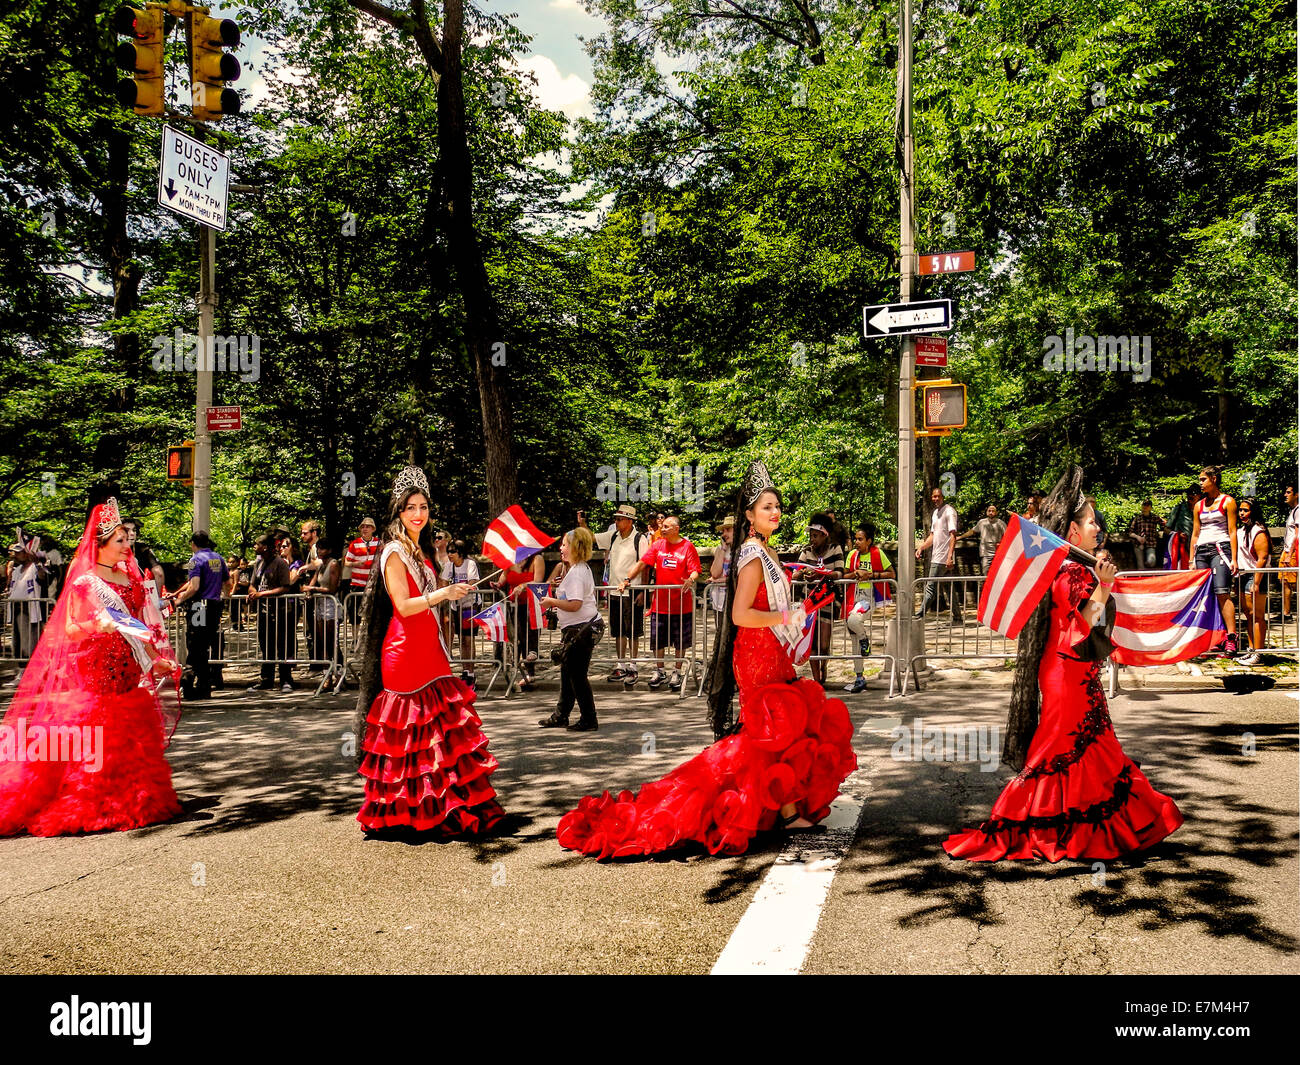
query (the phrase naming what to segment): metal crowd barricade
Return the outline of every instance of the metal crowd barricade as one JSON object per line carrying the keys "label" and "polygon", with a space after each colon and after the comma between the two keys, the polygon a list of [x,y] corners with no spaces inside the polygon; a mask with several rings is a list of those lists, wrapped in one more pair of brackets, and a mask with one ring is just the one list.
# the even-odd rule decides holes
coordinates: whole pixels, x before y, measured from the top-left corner
{"label": "metal crowd barricade", "polygon": [[[885,578],[864,582],[849,578],[836,581],[837,596],[835,604],[820,609],[818,623],[819,629],[823,618],[831,621],[827,652],[810,654],[809,661],[837,661],[880,660],[888,662],[890,680],[889,697],[894,695],[898,677],[897,656],[889,649],[897,645],[890,640],[890,622],[897,618],[897,581]],[[864,635],[858,636],[849,627],[850,612],[856,604],[859,584],[868,584],[868,595],[874,595],[875,585],[886,585],[887,595],[879,604],[873,601],[869,610],[865,611]],[[872,650],[864,656],[857,641],[866,638]],[[820,631],[814,638],[814,650],[819,652]]]}
{"label": "metal crowd barricade", "polygon": [[46,598],[10,600],[7,595],[0,598],[0,665],[11,663],[22,667],[29,661],[46,623],[53,610],[56,600],[52,598]]}
{"label": "metal crowd barricade", "polygon": [[[336,692],[342,690],[344,668],[345,608],[338,595],[292,593],[251,600],[244,596],[224,597],[216,641],[209,664],[222,668],[232,668],[296,666],[322,666],[322,675],[314,694],[319,694],[337,677]],[[187,660],[187,623],[192,601],[188,601],[172,612],[167,624],[169,638],[182,666]]]}
{"label": "metal crowd barricade", "polygon": [[[926,605],[924,617],[917,621],[924,626],[924,640],[919,653],[914,649],[905,671],[901,694],[907,695],[907,673],[915,676],[916,664],[922,660],[1016,659],[1017,641],[1009,640],[980,623],[976,613],[985,576],[972,574],[916,578],[913,583],[914,600],[919,610],[923,603],[926,585],[934,585],[932,604]],[[952,597],[956,595],[961,622],[952,619]]]}

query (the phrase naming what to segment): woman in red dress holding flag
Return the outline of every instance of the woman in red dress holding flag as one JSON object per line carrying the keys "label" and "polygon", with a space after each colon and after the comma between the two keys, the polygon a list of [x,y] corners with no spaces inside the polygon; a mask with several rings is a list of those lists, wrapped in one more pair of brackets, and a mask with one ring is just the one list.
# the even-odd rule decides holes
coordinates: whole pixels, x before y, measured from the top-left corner
{"label": "woman in red dress holding flag", "polygon": [[[694,841],[715,854],[742,854],[758,832],[774,828],[807,828],[826,817],[844,779],[857,765],[848,710],[840,699],[827,699],[820,685],[809,678],[796,679],[795,660],[808,658],[809,617],[824,601],[792,605],[789,580],[767,540],[780,524],[782,501],[762,463],[752,464],[738,498],[726,603],[710,674],[710,709],[715,731],[722,738],[660,780],[644,785],[639,791],[586,797],[558,823],[557,840],[563,847],[599,858],[657,854]],[[740,723],[729,728],[732,693],[739,688]]]}
{"label": "woman in red dress holding flag", "polygon": [[0,728],[0,837],[21,834],[47,836],[134,828],[169,820],[181,811],[164,752],[180,716],[179,691],[165,695],[158,682],[169,674],[178,683],[180,675],[160,615],[146,594],[143,575],[132,554],[115,499],[93,508],[61,594]]}
{"label": "woman in red dress holding flag", "polygon": [[[1030,734],[1021,772],[1006,785],[983,826],[949,836],[943,847],[952,857],[978,861],[1010,859],[1110,859],[1153,846],[1180,826],[1183,819],[1174,801],[1154,790],[1138,766],[1124,754],[1114,732],[1099,678],[1100,664],[1112,648],[1105,629],[1106,608],[1117,571],[1111,562],[1098,562],[1095,575],[1078,562],[1066,561],[1057,571],[1048,596],[1035,610],[1021,636],[1005,756],[1015,765]],[[1095,549],[1100,531],[1092,508],[1081,496],[1082,471],[1076,466],[1062,478],[1043,508],[1038,524],[1086,553]]]}
{"label": "woman in red dress holding flag", "polygon": [[363,662],[357,715],[365,715],[359,769],[365,780],[365,798],[357,819],[371,834],[425,832],[444,837],[480,834],[492,828],[504,815],[488,778],[497,767],[474,707],[475,691],[452,673],[435,607],[442,602],[462,600],[471,588],[464,582],[438,589],[429,530],[429,485],[422,471],[409,465],[396,477],[384,543],[372,569],[363,604],[362,627]]}

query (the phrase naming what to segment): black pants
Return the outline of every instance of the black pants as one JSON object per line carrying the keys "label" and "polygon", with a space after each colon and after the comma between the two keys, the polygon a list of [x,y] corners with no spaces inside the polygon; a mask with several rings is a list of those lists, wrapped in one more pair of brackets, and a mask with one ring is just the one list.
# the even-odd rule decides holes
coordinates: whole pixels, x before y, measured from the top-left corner
{"label": "black pants", "polygon": [[527,602],[522,595],[515,601],[514,618],[516,639],[518,646],[521,669],[530,677],[536,673],[534,663],[526,663],[524,659],[528,653],[537,654],[539,631],[530,627],[529,620],[529,611]]}
{"label": "black pants", "polygon": [[196,698],[206,698],[210,694],[213,684],[220,672],[219,668],[211,666],[209,661],[217,648],[220,619],[223,611],[223,602],[219,599],[212,600],[194,599],[187,604],[186,631],[187,665],[193,677],[194,693]]}
{"label": "black pants", "polygon": [[260,656],[263,660],[260,671],[262,684],[274,684],[277,661],[281,684],[292,683],[292,667],[286,660],[292,657],[289,646],[294,642],[294,629],[296,618],[292,603],[278,596],[258,602],[258,636]]}
{"label": "black pants", "polygon": [[[933,601],[937,613],[942,610],[941,601],[942,594],[946,590],[950,602],[951,620],[955,623],[962,623],[962,606],[965,601],[961,582],[943,582],[946,587],[942,588],[940,583],[931,581],[924,585],[923,601],[917,613],[926,613]],[[933,578],[948,575],[950,569],[946,564],[931,562],[928,576]]]}
{"label": "black pants", "polygon": [[583,635],[570,645],[561,666],[561,693],[557,711],[560,717],[567,720],[576,701],[579,709],[581,721],[595,723],[597,720],[593,692],[587,675],[594,649],[594,641],[590,635]]}

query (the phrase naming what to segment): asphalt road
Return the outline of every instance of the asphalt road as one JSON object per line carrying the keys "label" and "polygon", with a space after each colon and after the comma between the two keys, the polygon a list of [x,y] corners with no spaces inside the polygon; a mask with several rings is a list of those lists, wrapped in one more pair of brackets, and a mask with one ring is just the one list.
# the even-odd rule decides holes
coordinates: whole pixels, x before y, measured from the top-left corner
{"label": "asphalt road", "polygon": [[[362,787],[343,748],[353,697],[228,691],[188,711],[169,753],[185,812],[176,822],[130,832],[74,838],[0,840],[0,972],[110,973],[708,973],[784,845],[773,835],[737,859],[690,853],[660,860],[598,863],[557,847],[555,822],[583,793],[636,786],[665,772],[710,740],[701,701],[642,691],[630,695],[596,682],[601,731],[581,735],[536,728],[557,697],[554,688],[514,699],[482,698],[479,707],[501,767],[492,779],[512,819],[505,834],[482,842],[410,843],[365,840],[354,818]],[[919,716],[932,724],[998,725],[1005,710],[1006,690],[979,678],[964,685],[945,681],[906,701],[888,700],[880,687],[850,699],[862,769],[855,779],[866,805],[853,847],[836,872],[803,972],[1298,972],[1296,700],[1278,690],[1233,697],[1208,686],[1139,691],[1115,699],[1112,710],[1122,744],[1188,817],[1176,836],[1139,861],[1112,863],[1102,878],[1086,863],[974,865],[949,861],[938,845],[950,831],[979,823],[1008,773],[981,773],[979,764],[895,760],[891,728]],[[1242,754],[1242,733],[1255,736],[1255,754]]]}

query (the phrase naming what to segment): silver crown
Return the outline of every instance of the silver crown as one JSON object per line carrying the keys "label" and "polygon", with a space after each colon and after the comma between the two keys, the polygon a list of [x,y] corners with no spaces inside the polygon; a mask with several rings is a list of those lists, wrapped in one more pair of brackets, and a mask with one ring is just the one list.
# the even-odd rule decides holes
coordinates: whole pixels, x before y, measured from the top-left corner
{"label": "silver crown", "polygon": [[742,495],[746,506],[752,505],[764,491],[776,487],[764,463],[760,461],[753,461],[750,466],[742,487]]}
{"label": "silver crown", "polygon": [[105,536],[123,523],[116,498],[111,496],[103,505],[101,511],[101,519],[96,528],[100,537]]}
{"label": "silver crown", "polygon": [[427,498],[430,494],[430,488],[427,478],[422,470],[415,466],[406,466],[397,476],[393,485],[392,495],[394,499],[398,498],[407,490],[411,488],[419,489]]}

